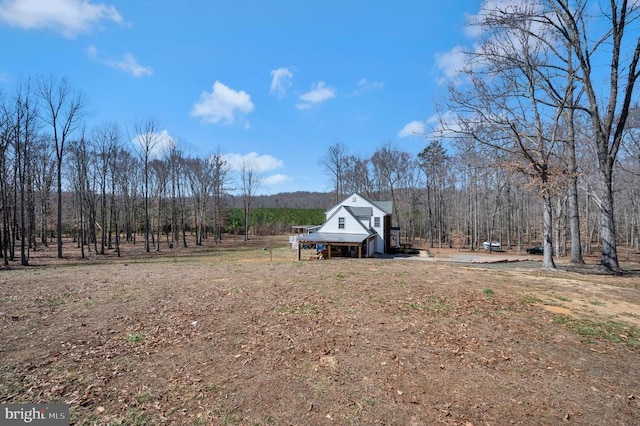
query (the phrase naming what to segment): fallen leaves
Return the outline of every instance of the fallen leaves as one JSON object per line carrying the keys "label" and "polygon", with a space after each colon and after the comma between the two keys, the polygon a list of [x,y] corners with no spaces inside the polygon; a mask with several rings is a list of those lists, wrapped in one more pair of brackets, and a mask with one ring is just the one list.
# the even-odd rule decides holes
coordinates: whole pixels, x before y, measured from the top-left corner
{"label": "fallen leaves", "polygon": [[[62,297],[66,286],[49,281],[47,293],[57,301],[51,306],[36,306],[27,294],[41,284],[22,281],[23,297],[10,299],[19,321],[1,315],[0,326],[7,338],[0,350],[0,399],[9,400],[69,401],[75,423],[106,423],[315,424],[324,422],[374,424],[495,424],[495,419],[531,419],[543,413],[558,424],[568,414],[570,421],[604,419],[627,424],[639,407],[632,381],[637,353],[607,344],[589,346],[578,341],[569,330],[557,327],[540,308],[521,304],[516,294],[510,297],[507,285],[491,282],[496,291],[490,299],[477,292],[477,280],[489,277],[484,271],[413,263],[345,260],[332,263],[224,265],[174,265],[141,263],[84,285],[91,296]],[[93,274],[92,268],[84,266],[65,277],[66,282]],[[126,337],[139,332],[143,339],[127,345]]]}

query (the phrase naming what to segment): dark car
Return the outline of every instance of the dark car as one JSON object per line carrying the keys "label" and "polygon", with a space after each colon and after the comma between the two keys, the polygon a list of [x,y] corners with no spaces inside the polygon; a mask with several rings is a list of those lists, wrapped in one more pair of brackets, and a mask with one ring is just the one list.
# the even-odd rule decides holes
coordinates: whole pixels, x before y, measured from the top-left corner
{"label": "dark car", "polygon": [[542,255],[544,252],[544,250],[542,246],[536,246],[534,247],[533,247],[526,249],[527,254],[529,254]]}

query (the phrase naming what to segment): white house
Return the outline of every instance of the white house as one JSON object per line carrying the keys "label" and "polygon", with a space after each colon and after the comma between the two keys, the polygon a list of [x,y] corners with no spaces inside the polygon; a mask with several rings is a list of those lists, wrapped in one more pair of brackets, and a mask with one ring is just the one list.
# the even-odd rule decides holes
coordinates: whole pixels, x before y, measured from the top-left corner
{"label": "white house", "polygon": [[394,204],[390,201],[373,201],[355,192],[343,201],[325,212],[326,221],[314,232],[298,237],[298,260],[300,256],[300,248],[304,245],[322,245],[327,257],[331,257],[332,253],[350,257],[370,257],[377,253],[390,253],[392,231],[391,226],[391,218]]}

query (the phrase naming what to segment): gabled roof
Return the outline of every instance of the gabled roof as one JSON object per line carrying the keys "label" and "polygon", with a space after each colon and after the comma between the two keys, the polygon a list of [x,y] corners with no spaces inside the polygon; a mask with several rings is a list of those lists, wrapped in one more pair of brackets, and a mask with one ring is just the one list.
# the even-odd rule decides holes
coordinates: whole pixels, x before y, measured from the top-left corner
{"label": "gabled roof", "polygon": [[[374,232],[364,226],[358,217],[358,215],[354,214],[353,210],[362,210],[362,208],[355,208],[348,206],[340,206],[327,220],[319,230],[319,232],[322,232],[322,229],[325,225],[330,222],[330,219],[338,215],[342,211],[346,211],[355,221],[359,226],[363,234],[370,235],[374,233]],[[370,208],[367,209],[371,210]]]}
{"label": "gabled roof", "polygon": [[361,198],[365,200],[371,204],[377,207],[381,210],[385,212],[387,214],[392,214],[393,212],[393,202],[391,201],[374,201],[358,193],[353,194],[356,195]]}
{"label": "gabled roof", "polygon": [[374,201],[367,197],[360,194],[356,192],[352,194],[348,197],[344,199],[341,203],[335,205],[330,209],[327,212],[343,204],[348,200],[354,196],[358,197],[362,199],[381,210],[386,214],[392,215],[393,211],[393,201]]}

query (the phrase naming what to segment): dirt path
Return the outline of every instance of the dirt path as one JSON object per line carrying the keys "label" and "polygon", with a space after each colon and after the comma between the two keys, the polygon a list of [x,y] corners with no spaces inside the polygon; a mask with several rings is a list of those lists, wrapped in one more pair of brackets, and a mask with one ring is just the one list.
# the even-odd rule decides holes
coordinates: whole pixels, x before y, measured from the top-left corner
{"label": "dirt path", "polygon": [[[449,250],[432,257],[422,254],[411,259],[462,264],[494,271],[498,273],[509,271],[513,274],[513,279],[508,283],[509,287],[516,289],[524,294],[530,294],[532,298],[538,299],[537,303],[545,309],[551,312],[599,321],[620,321],[640,327],[640,274],[635,272],[622,276],[608,276],[595,273],[595,266],[576,267],[565,262],[557,262],[558,271],[542,271],[540,256],[536,256],[501,253],[461,253]],[[637,267],[636,263],[623,265],[633,272]],[[576,271],[582,272],[577,276]]]}

